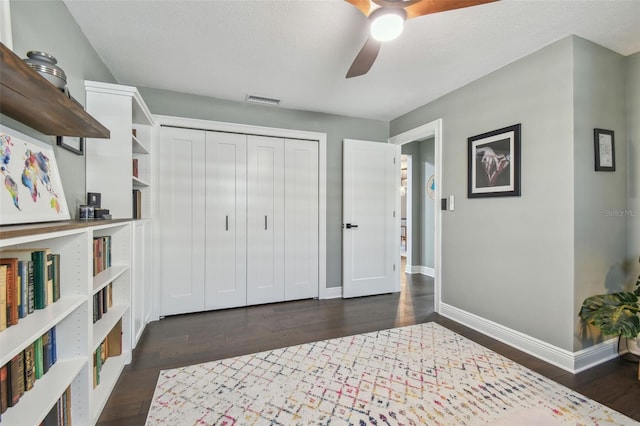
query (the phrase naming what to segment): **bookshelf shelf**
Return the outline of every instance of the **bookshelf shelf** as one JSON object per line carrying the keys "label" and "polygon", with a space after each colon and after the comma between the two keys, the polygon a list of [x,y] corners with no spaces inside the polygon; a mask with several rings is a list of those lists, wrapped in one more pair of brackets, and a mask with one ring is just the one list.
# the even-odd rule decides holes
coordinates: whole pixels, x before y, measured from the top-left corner
{"label": "bookshelf shelf", "polygon": [[150,154],[149,150],[144,146],[136,136],[132,136],[132,152],[138,154]]}
{"label": "bookshelf shelf", "polygon": [[113,390],[119,376],[127,363],[127,358],[130,357],[130,352],[123,352],[121,356],[109,357],[103,365],[101,372],[101,378],[100,383],[97,387],[93,389],[92,402],[93,409],[92,412],[92,424],[96,424],[109,396]]}
{"label": "bookshelf shelf", "polygon": [[96,349],[115,325],[123,316],[130,306],[122,304],[123,305],[113,305],[105,315],[93,325],[93,340],[91,348],[92,353]]}
{"label": "bookshelf shelf", "polygon": [[8,328],[0,333],[0,348],[2,348],[0,359],[0,366],[4,365],[39,337],[52,327],[58,324],[84,303],[86,303],[86,297],[76,296],[70,296],[66,297],[62,297],[56,302],[42,310],[37,310],[24,318],[21,318],[18,324]]}
{"label": "bookshelf shelf", "polygon": [[78,357],[62,360],[58,360],[41,379],[35,381],[34,387],[22,396],[19,403],[14,407],[9,408],[6,412],[2,414],[2,425],[38,425],[44,418],[62,394],[71,384],[73,380],[87,363],[86,357]]}
{"label": "bookshelf shelf", "polygon": [[93,278],[93,288],[92,295],[96,294],[100,290],[110,283],[114,281],[128,270],[129,270],[129,265],[114,265],[106,270],[101,272]]}
{"label": "bookshelf shelf", "polygon": [[146,187],[150,186],[149,184],[139,178],[132,176],[132,183],[134,187]]}

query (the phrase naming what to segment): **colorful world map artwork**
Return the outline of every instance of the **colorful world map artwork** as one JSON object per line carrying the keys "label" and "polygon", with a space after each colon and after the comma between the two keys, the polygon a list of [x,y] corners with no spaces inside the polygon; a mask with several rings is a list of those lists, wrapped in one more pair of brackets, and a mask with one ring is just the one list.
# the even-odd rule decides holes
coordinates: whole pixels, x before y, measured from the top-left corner
{"label": "colorful world map artwork", "polygon": [[2,183],[0,190],[0,224],[26,223],[70,219],[54,155],[53,149],[48,145],[9,129],[0,125],[0,176]]}

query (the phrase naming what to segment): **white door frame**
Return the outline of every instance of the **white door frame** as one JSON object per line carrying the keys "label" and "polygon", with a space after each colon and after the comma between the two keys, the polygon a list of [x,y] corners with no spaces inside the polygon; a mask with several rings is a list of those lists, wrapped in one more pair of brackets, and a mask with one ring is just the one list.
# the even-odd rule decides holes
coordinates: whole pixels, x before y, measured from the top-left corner
{"label": "white door frame", "polygon": [[401,145],[425,138],[434,137],[435,155],[435,194],[434,217],[435,221],[434,244],[434,308],[435,312],[440,312],[441,298],[442,275],[441,266],[442,262],[441,258],[442,218],[442,212],[440,207],[440,203],[443,185],[442,178],[442,119],[438,119],[389,138],[389,143]]}
{"label": "white door frame", "polygon": [[[158,126],[170,126],[190,128],[195,129],[278,137],[292,139],[312,140],[318,142],[319,165],[319,195],[319,227],[318,231],[319,243],[319,265],[318,283],[319,289],[319,299],[330,298],[334,289],[327,289],[326,269],[327,213],[327,133],[288,129],[242,124],[224,122],[154,114],[153,118]],[[154,249],[154,265],[159,265],[162,260],[157,257]],[[155,232],[160,232],[159,227],[154,227]],[[153,172],[157,175],[157,167]]]}

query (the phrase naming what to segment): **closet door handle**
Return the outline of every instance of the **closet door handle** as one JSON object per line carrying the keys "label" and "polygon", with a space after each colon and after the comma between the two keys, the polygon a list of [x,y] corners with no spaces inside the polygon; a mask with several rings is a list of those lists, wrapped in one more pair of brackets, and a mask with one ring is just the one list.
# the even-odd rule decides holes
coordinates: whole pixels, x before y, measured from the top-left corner
{"label": "closet door handle", "polygon": [[267,219],[267,215],[265,215],[264,222],[265,230],[267,230],[267,222],[268,224]]}
{"label": "closet door handle", "polygon": [[224,230],[228,231],[229,229],[229,217],[230,216],[226,215],[225,223],[225,227],[226,229]]}

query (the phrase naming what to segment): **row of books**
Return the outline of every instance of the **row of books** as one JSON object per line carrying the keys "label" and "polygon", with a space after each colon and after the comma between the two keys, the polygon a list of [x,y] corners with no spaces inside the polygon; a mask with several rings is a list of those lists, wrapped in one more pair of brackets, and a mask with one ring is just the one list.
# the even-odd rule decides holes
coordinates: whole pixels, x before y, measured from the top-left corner
{"label": "row of books", "polygon": [[99,237],[93,237],[93,276],[97,275],[111,266],[111,236],[103,236]]}
{"label": "row of books", "polygon": [[122,321],[121,318],[97,348],[93,355],[93,387],[96,388],[100,383],[100,373],[103,366],[109,357],[122,355]]}
{"label": "row of books", "polygon": [[17,405],[24,393],[32,389],[36,381],[49,371],[52,365],[56,363],[57,357],[56,330],[54,326],[13,358],[6,364],[0,367],[0,413],[4,413],[8,408]]}
{"label": "row of books", "polygon": [[60,255],[52,253],[49,248],[43,249],[24,249],[8,250],[0,252],[0,332],[11,326],[18,324],[19,320],[39,309],[45,308],[59,299],[61,295],[60,288]]}
{"label": "row of books", "polygon": [[71,418],[71,389],[69,386],[49,412],[45,418],[40,424],[40,426],[71,426],[72,423]]}
{"label": "row of books", "polygon": [[108,309],[112,307],[113,303],[113,283],[109,283],[109,284],[96,293],[93,297],[93,323],[95,323],[102,318],[102,316],[108,312]]}

